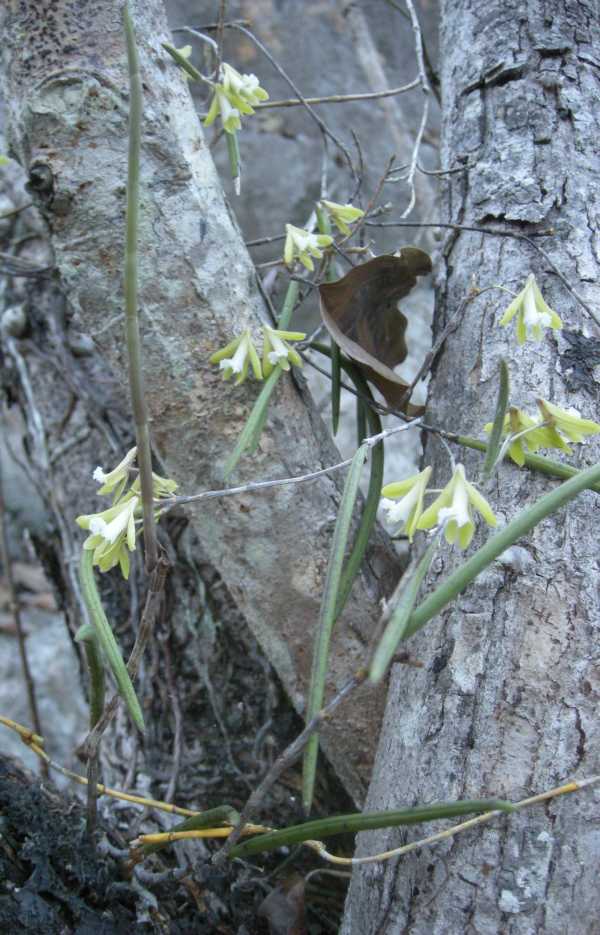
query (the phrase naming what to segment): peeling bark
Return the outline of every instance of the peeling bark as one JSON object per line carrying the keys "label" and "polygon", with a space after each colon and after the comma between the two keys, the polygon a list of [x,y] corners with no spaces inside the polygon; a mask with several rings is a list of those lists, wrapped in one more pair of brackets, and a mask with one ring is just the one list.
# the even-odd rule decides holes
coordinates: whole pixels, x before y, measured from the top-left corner
{"label": "peeling bark", "polygon": [[[91,433],[65,453],[59,472],[63,546],[70,562],[78,546],[64,540],[76,514],[90,511],[95,490],[90,471],[97,463],[110,464],[125,446],[127,431],[126,362],[121,323],[127,117],[127,81],[120,1],[80,2],[49,0],[22,3],[10,1],[1,16],[10,149],[29,173],[31,187],[47,221],[57,272],[44,309],[29,307],[29,343],[23,343],[43,414],[49,451],[87,425]],[[160,47],[168,36],[161,2],[132,3],[142,69],[144,109],[140,235],[140,301],[147,390],[153,440],[165,472],[178,480],[183,494],[222,485],[222,469],[258,392],[251,380],[240,389],[224,384],[206,359],[247,325],[256,334],[263,313],[252,266],[215,172],[184,79]],[[311,656],[309,635],[316,620],[341,481],[326,477],[308,486],[275,488],[271,493],[213,501],[189,514],[193,548],[218,571],[282,681],[297,710],[302,712]],[[288,379],[280,381],[257,456],[241,462],[235,481],[300,474],[336,462],[337,454],[321,421],[301,386]],[[330,688],[338,687],[362,660],[364,646],[377,614],[377,600],[394,573],[395,559],[383,534],[378,534],[334,639]],[[324,745],[347,789],[360,802],[368,779],[382,706],[382,693],[371,692],[351,701],[324,734]],[[198,649],[192,640],[180,650],[193,657]],[[68,409],[59,415],[54,404],[60,398]]]}
{"label": "peeling bark", "polygon": [[[397,668],[394,673],[367,807],[371,810],[446,799],[494,794],[517,799],[554,786],[566,779],[597,774],[600,739],[597,712],[600,684],[598,661],[599,610],[596,494],[586,493],[505,553],[452,606],[411,640],[409,651],[426,663],[422,670]],[[597,2],[540,2],[445,0],[440,37],[444,94],[443,167],[469,163],[466,173],[449,176],[447,195],[449,221],[498,226],[521,235],[552,228],[552,232],[537,241],[584,299],[598,308],[600,263],[597,224],[599,210],[598,171],[600,9]],[[342,932],[416,935],[596,933],[600,914],[597,866],[600,843],[597,818],[600,793],[590,790],[519,814],[396,861],[355,869]],[[548,302],[562,316],[565,328],[519,350],[512,332],[497,325],[508,299],[500,293],[487,293],[471,304],[440,358],[430,390],[429,421],[445,428],[479,436],[494,412],[500,355],[510,362],[513,404],[532,410],[538,395],[598,420],[598,330],[541,257],[524,242],[464,232],[448,237],[441,261],[436,329],[439,333],[467,291],[473,277],[481,289],[496,283],[517,291],[533,271]],[[553,483],[505,463],[487,491],[503,524]],[[408,837],[392,830],[361,835],[356,856],[376,853],[402,844]],[[448,475],[447,453],[429,440],[425,460],[434,463],[439,485]],[[598,458],[600,445],[594,440],[567,460],[586,467]],[[431,587],[447,576],[460,558],[446,552],[436,567]],[[478,475],[480,455],[460,451],[469,477]],[[480,530],[475,546],[489,533]]]}

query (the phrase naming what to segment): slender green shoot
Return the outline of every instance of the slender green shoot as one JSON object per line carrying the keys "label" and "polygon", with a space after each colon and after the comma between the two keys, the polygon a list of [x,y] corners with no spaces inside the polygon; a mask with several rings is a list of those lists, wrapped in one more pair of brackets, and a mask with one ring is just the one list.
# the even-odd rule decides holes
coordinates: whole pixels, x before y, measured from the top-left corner
{"label": "slender green shoot", "polygon": [[191,80],[203,82],[212,86],[213,86],[213,82],[208,80],[189,62],[187,58],[180,53],[177,49],[170,44],[166,43],[162,43],[162,46],[173,59],[176,63],[186,74]]}
{"label": "slender green shoot", "polygon": [[253,453],[256,449],[268,415],[268,405],[274,389],[283,372],[282,367],[276,367],[265,381],[260,393],[255,402],[252,410],[233,451],[227,460],[224,469],[224,476],[226,480],[234,470],[244,453]]}
{"label": "slender green shoot", "polygon": [[126,38],[130,91],[128,168],[127,193],[125,267],[125,303],[126,337],[129,362],[129,384],[135,427],[143,513],[143,526],[146,568],[149,572],[156,566],[158,555],[153,500],[152,464],[148,417],[144,391],[141,345],[138,316],[138,245],[142,94],[142,87],[138,56],[133,27],[127,2],[123,9]]}
{"label": "slender green shoot", "polygon": [[439,539],[437,536],[430,544],[406,583],[397,604],[392,613],[382,636],[374,652],[370,666],[369,677],[372,684],[378,684],[384,677],[400,642],[403,638],[407,628],[423,581],[428,572],[439,544]]}
{"label": "slender green shoot", "polygon": [[515,811],[515,806],[508,801],[497,799],[483,799],[436,803],[394,811],[387,811],[341,815],[307,822],[284,829],[255,836],[232,848],[230,858],[247,857],[254,854],[308,841],[319,840],[333,835],[345,833],[354,833],[382,828],[410,825],[471,814],[485,813],[489,811],[501,811],[509,813]]}
{"label": "slender green shoot", "polygon": [[141,708],[128,672],[117,643],[102,606],[93,570],[93,550],[83,550],[80,566],[80,578],[82,593],[97,638],[113,674],[120,693],[136,726],[143,732],[144,722]]}
{"label": "slender green shoot", "polygon": [[367,434],[367,406],[363,399],[357,396],[356,399],[356,421],[357,445],[359,446],[365,438]]}
{"label": "slender green shoot", "polygon": [[[347,476],[335,526],[320,611],[314,651],[306,714],[306,723],[310,722],[322,708],[328,663],[331,634],[336,617],[339,588],[347,543],[354,509],[359,490],[361,473],[369,447],[364,443],[355,454]],[[313,798],[319,742],[318,734],[314,733],[310,738],[304,753],[303,768],[303,805],[306,812],[310,811]]]}
{"label": "slender green shoot", "polygon": [[[266,380],[260,393],[255,402],[252,410],[233,451],[227,460],[224,469],[224,476],[226,480],[236,467],[244,453],[252,453],[257,449],[268,414],[268,408],[271,396],[283,372],[282,367],[276,367]],[[288,330],[299,291],[299,283],[295,280],[290,282],[286,294],[281,314],[277,323],[277,328],[281,330]]]}
{"label": "slender green shoot", "polygon": [[502,445],[502,437],[506,412],[508,407],[510,383],[508,366],[505,360],[500,358],[500,384],[496,410],[483,467],[483,476],[485,480],[491,476],[499,457]]}
{"label": "slender green shoot", "polygon": [[84,624],[78,631],[75,637],[76,642],[83,642],[90,677],[89,700],[89,718],[90,730],[92,730],[100,719],[104,710],[105,694],[105,675],[99,643],[93,625]]}
{"label": "slender green shoot", "polygon": [[[371,464],[368,490],[354,544],[342,573],[338,595],[338,602],[336,612],[336,620],[340,616],[351,591],[353,583],[360,569],[376,518],[379,504],[383,479],[385,453],[383,444],[378,444],[371,449]],[[373,401],[373,397],[368,385],[358,368],[342,355],[340,359],[342,369],[347,373],[364,400]],[[374,408],[365,403],[364,408],[369,434],[378,435],[382,429],[380,417]],[[331,356],[332,351],[330,347],[317,342],[312,342],[310,347],[326,356]],[[367,434],[367,426],[359,437],[359,447],[364,440]]]}

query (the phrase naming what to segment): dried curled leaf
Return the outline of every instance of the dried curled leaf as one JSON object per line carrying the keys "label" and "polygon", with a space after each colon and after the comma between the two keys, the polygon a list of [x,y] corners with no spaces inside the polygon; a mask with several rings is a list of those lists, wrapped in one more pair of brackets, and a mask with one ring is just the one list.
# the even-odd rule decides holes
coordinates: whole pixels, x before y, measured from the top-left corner
{"label": "dried curled leaf", "polygon": [[404,398],[407,384],[392,370],[407,357],[405,334],[408,320],[398,308],[398,301],[408,295],[416,284],[417,277],[429,273],[432,269],[430,256],[419,248],[409,246],[401,248],[398,255],[383,255],[355,268],[340,280],[319,286],[323,322],[334,340],[347,355],[359,365],[366,379],[375,385],[392,408],[400,407],[410,415],[422,414],[422,408],[413,406]]}

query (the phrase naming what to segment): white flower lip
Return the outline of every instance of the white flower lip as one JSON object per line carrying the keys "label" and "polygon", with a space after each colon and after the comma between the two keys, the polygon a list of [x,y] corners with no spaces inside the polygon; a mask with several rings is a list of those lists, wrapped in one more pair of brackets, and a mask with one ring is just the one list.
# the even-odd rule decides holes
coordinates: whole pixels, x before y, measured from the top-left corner
{"label": "white flower lip", "polygon": [[96,516],[91,519],[89,528],[91,533],[100,535],[107,541],[114,544],[121,534],[126,530],[128,531],[128,540],[130,534],[129,525],[134,522],[134,513],[140,498],[134,497],[123,505],[123,508],[109,524],[100,516]]}
{"label": "white flower lip", "polygon": [[234,373],[241,373],[248,353],[247,340],[244,336],[241,340],[232,358],[227,358],[220,361],[219,366],[221,370],[230,370]]}
{"label": "white flower lip", "polygon": [[105,473],[101,466],[97,466],[93,472],[93,479],[99,483],[103,484],[115,482],[126,476],[129,468],[135,459],[137,454],[137,446],[130,449],[122,460],[112,471]]}
{"label": "white flower lip", "polygon": [[382,501],[382,506],[385,511],[390,522],[406,522],[412,510],[418,501],[421,494],[420,486],[416,483],[409,492],[399,500],[395,500],[384,498]]}

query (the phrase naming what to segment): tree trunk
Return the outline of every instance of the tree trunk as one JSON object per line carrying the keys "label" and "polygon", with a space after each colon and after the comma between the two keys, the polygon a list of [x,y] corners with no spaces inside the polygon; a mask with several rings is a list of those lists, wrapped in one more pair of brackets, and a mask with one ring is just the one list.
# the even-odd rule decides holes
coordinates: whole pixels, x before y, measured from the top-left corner
{"label": "tree trunk", "polygon": [[[597,773],[600,738],[597,715],[600,682],[594,643],[598,637],[600,598],[597,583],[596,493],[582,495],[510,549],[436,619],[410,641],[410,651],[424,662],[424,669],[395,668],[367,808],[396,808],[421,802],[498,795],[517,800],[568,780]],[[442,7],[441,48],[444,95],[443,166],[448,169],[464,165],[466,171],[448,176],[449,221],[495,227],[514,234],[548,233],[535,239],[586,302],[597,309],[600,269],[596,226],[599,212],[598,157],[600,11],[598,3],[542,2],[447,0]],[[600,896],[597,882],[599,792],[584,791],[494,822],[445,843],[387,863],[364,865],[354,870],[343,933],[434,935],[515,933],[598,933]],[[513,328],[498,328],[498,319],[510,300],[500,291],[487,292],[471,303],[443,351],[430,388],[429,422],[444,428],[481,436],[483,425],[494,417],[499,357],[508,359],[512,376],[511,402],[532,412],[538,395],[598,421],[598,386],[594,371],[600,345],[595,324],[532,246],[514,239],[463,232],[447,237],[440,269],[436,328],[439,334],[473,283],[483,289],[496,284],[520,291],[528,274],[534,272],[546,299],[564,320],[564,331],[547,333],[542,343],[517,347]],[[554,483],[505,462],[486,491],[502,525]],[[393,830],[361,835],[356,856],[378,853],[402,844],[408,837]],[[436,441],[427,440],[425,462],[434,464],[439,486],[449,477],[448,455]],[[435,564],[430,588],[439,583],[461,560],[447,549]],[[588,466],[598,458],[598,441],[576,448],[570,462]],[[456,451],[469,476],[476,477],[482,460],[475,452]],[[490,533],[479,531],[475,546]]]}
{"label": "tree trunk", "polygon": [[[29,173],[31,186],[48,222],[57,273],[42,306],[28,307],[27,341],[12,341],[13,365],[29,374],[44,429],[37,441],[38,469],[44,475],[47,454],[68,439],[72,444],[45,479],[60,533],[65,591],[77,591],[74,563],[79,547],[73,517],[94,510],[92,468],[114,464],[130,444],[123,327],[121,322],[128,86],[120,0],[78,3],[76,14],[68,0],[9,4],[1,15],[11,150]],[[140,298],[147,395],[155,446],[167,475],[177,479],[183,494],[223,486],[222,471],[258,392],[252,380],[238,388],[224,383],[207,357],[247,326],[257,333],[264,310],[251,263],[222,192],[183,77],[160,46],[169,39],[161,1],[132,3],[144,88],[140,254]],[[189,513],[192,558],[215,566],[298,710],[302,712],[311,656],[308,634],[316,622],[341,480],[329,476],[307,486],[274,488],[267,494],[213,500]],[[336,451],[306,392],[286,377],[276,391],[259,451],[239,465],[235,481],[298,475],[336,462]],[[362,660],[366,640],[375,619],[382,582],[395,574],[393,554],[383,534],[377,534],[364,570],[333,640],[330,688],[339,687]],[[324,735],[324,745],[347,789],[358,801],[363,797],[382,709],[382,692],[351,699]],[[195,666],[199,646],[182,617],[193,612],[195,580],[178,581],[176,591],[181,634],[176,656],[178,673]]]}

